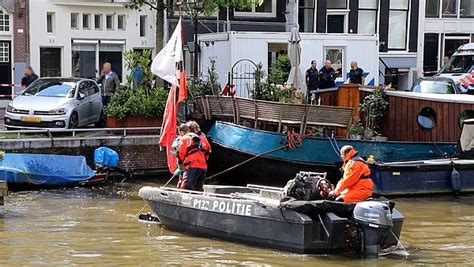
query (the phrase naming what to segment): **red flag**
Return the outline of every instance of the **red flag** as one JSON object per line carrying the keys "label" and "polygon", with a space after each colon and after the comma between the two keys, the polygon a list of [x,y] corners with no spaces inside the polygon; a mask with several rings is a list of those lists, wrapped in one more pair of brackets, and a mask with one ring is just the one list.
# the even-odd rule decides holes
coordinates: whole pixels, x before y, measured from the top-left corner
{"label": "red flag", "polygon": [[183,102],[186,100],[187,96],[187,91],[186,78],[186,74],[183,68],[180,69],[179,78],[179,91],[178,102]]}
{"label": "red flag", "polygon": [[174,173],[177,168],[177,160],[175,156],[171,154],[173,141],[176,139],[177,133],[177,114],[176,91],[176,86],[172,85],[169,93],[164,114],[161,135],[158,145],[166,147],[167,159],[168,166],[171,173]]}

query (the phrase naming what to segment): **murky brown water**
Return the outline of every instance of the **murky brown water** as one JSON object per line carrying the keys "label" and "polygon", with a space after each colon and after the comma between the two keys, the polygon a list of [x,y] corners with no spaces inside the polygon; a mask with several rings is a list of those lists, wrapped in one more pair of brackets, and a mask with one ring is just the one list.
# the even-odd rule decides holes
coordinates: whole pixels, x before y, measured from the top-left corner
{"label": "murky brown water", "polygon": [[474,197],[450,198],[397,199],[397,205],[407,218],[403,230],[402,241],[410,253],[410,257],[390,256],[375,260],[365,260],[352,256],[305,256],[257,248],[233,243],[201,238],[196,238],[161,229],[159,225],[151,225],[138,222],[135,216],[145,203],[137,197],[138,188],[146,183],[133,183],[103,187],[98,189],[82,188],[57,190],[20,192],[14,193],[8,197],[5,207],[0,212],[0,266],[24,264],[95,264],[160,265],[165,264],[186,265],[232,265],[313,266],[321,264],[330,266],[351,265],[387,266],[412,264],[467,263],[474,257]]}

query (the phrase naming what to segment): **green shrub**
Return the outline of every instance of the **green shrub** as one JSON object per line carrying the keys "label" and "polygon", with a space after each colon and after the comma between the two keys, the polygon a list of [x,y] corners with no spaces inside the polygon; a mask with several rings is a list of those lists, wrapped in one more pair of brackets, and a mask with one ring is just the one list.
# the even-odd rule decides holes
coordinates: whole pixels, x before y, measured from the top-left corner
{"label": "green shrub", "polygon": [[115,118],[121,120],[131,116],[139,116],[149,118],[162,118],[165,109],[168,92],[161,87],[153,89],[148,93],[142,88],[135,90],[127,89],[116,92],[113,96],[109,104],[105,110],[107,115]]}

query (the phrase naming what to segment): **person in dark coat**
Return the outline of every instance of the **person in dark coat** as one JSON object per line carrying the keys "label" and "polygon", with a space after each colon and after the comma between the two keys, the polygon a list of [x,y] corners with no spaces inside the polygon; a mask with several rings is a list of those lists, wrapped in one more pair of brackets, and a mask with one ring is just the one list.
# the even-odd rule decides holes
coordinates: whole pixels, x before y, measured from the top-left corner
{"label": "person in dark coat", "polygon": [[106,63],[103,65],[103,69],[100,77],[98,79],[96,83],[101,84],[102,94],[102,101],[105,107],[108,103],[109,103],[112,96],[120,86],[120,81],[118,75],[114,72],[112,71],[112,67],[110,63]]}
{"label": "person in dark coat", "polygon": [[319,89],[331,88],[335,87],[335,83],[336,75],[335,71],[332,67],[332,64],[330,60],[326,60],[325,65],[319,72]]}
{"label": "person in dark coat", "polygon": [[21,81],[21,86],[26,88],[27,87],[32,83],[39,78],[35,73],[31,66],[27,66],[29,67],[26,67],[24,75]]}
{"label": "person in dark coat", "polygon": [[317,68],[317,64],[316,60],[312,60],[310,68],[306,71],[305,82],[306,80],[307,91],[308,103],[312,102],[311,101],[311,91],[313,91],[318,90],[319,82],[319,73]]}
{"label": "person in dark coat", "polygon": [[358,68],[358,64],[356,61],[352,61],[351,64],[351,68],[349,76],[349,82],[352,84],[365,84],[364,70],[359,67]]}

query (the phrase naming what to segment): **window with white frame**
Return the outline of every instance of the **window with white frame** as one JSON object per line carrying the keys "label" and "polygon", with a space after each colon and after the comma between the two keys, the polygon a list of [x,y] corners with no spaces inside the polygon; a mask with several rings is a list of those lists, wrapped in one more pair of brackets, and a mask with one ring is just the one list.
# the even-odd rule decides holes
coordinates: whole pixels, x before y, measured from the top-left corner
{"label": "window with white frame", "polygon": [[95,30],[102,30],[102,15],[100,14],[95,14],[94,17],[94,24]]}
{"label": "window with white frame", "polygon": [[426,0],[425,15],[427,17],[439,17],[439,12],[440,0]]}
{"label": "window with white frame", "polygon": [[126,28],[126,15],[118,15],[117,18],[117,25],[118,23],[117,28],[120,30],[125,30]]}
{"label": "window with white frame", "polygon": [[347,1],[348,0],[329,0],[331,1],[327,1],[327,9],[347,9],[348,6]]}
{"label": "window with white frame", "polygon": [[389,21],[388,46],[389,49],[396,50],[405,50],[407,45],[408,19],[409,0],[399,0],[390,2]]}
{"label": "window with white frame", "polygon": [[1,10],[0,11],[0,32],[9,32],[10,30],[10,18],[9,14],[6,13]]}
{"label": "window with white frame", "polygon": [[106,29],[109,30],[114,30],[114,15],[110,14],[111,15],[106,15]]}
{"label": "window with white frame", "polygon": [[442,0],[442,16],[445,17],[457,17],[457,9],[458,11],[457,4],[458,0]]}
{"label": "window with white frame", "polygon": [[140,37],[146,37],[146,35],[147,29],[146,31],[147,25],[147,17],[146,15],[142,15],[140,16],[139,27],[139,33]]}
{"label": "window with white frame", "polygon": [[315,5],[315,1],[313,0],[299,0],[299,10],[298,21],[300,28],[301,31],[306,32],[312,32],[314,31]]}
{"label": "window with white frame", "polygon": [[6,42],[0,42],[0,63],[9,63],[10,61],[10,50],[9,52],[10,47],[10,43]]}
{"label": "window with white frame", "polygon": [[332,0],[327,2],[327,16],[326,21],[327,19],[326,26],[327,26],[326,33],[346,33],[348,26],[348,16],[349,12],[348,5],[348,0]]}
{"label": "window with white frame", "polygon": [[368,34],[372,35],[377,33],[377,20],[378,4],[378,0],[360,0],[359,3],[358,27],[358,34]]}
{"label": "window with white frame", "polygon": [[[460,0],[460,14],[461,18],[473,18],[474,16],[474,0]],[[474,26],[473,27],[474,29]]]}
{"label": "window with white frame", "polygon": [[262,4],[260,5],[255,5],[250,8],[240,9],[235,8],[234,15],[237,16],[243,16],[270,17],[275,17],[276,15],[276,0],[264,0]]}
{"label": "window with white frame", "polygon": [[90,27],[91,23],[91,15],[89,14],[84,14],[82,15],[82,19],[83,29],[84,29],[88,30],[92,28]]}
{"label": "window with white frame", "polygon": [[48,12],[46,18],[46,27],[47,33],[54,33],[55,29],[55,13],[53,12]]}
{"label": "window with white frame", "polygon": [[346,67],[344,55],[345,49],[340,47],[325,47],[325,60],[327,60],[331,61],[332,65],[331,65],[334,70],[336,71],[337,77],[343,77],[345,72]]}
{"label": "window with white frame", "polygon": [[79,27],[79,13],[71,13],[70,22],[71,29],[78,29]]}
{"label": "window with white frame", "polygon": [[425,13],[427,18],[437,18],[441,17],[450,18],[474,18],[474,0],[426,0],[426,6]]}

